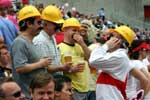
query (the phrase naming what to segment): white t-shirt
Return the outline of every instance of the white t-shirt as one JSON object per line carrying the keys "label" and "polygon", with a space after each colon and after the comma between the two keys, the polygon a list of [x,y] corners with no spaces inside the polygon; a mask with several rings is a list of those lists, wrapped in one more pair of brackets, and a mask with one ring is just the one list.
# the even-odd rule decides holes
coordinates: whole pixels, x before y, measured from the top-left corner
{"label": "white t-shirt", "polygon": [[[150,63],[146,57],[143,61],[143,62],[146,67],[148,72],[148,67],[146,66],[150,65]],[[145,96],[144,100],[150,100],[150,92]]]}
{"label": "white t-shirt", "polygon": [[144,60],[143,58],[143,62],[147,69],[148,71],[148,67],[146,66],[150,65],[150,63],[146,57]]}
{"label": "white t-shirt", "polygon": [[[135,78],[131,75],[129,73],[127,84],[126,91],[127,99],[131,99],[132,96],[136,94],[135,93],[140,89],[140,82]],[[138,60],[130,60],[131,65],[132,63],[133,68],[137,68],[140,69],[145,68],[145,66],[142,61]]]}
{"label": "white t-shirt", "polygon": [[[113,77],[114,78],[123,82],[125,82],[127,76],[129,72],[132,68],[132,66],[130,64],[129,59],[127,55],[127,51],[124,49],[117,49],[116,51],[109,53],[108,51],[107,53],[108,47],[105,43],[104,45],[96,48],[92,51],[89,61],[91,65],[95,66],[98,69],[102,70],[102,71],[107,73]],[[96,100],[123,100],[123,97],[120,91],[114,86],[106,84],[97,84],[96,89]]]}

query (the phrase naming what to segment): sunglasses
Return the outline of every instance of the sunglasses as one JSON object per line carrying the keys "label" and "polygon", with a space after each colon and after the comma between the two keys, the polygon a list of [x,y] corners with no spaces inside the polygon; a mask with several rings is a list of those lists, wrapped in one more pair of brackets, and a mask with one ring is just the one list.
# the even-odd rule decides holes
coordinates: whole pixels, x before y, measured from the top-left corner
{"label": "sunglasses", "polygon": [[22,92],[20,91],[18,91],[13,94],[5,96],[7,97],[8,96],[12,96],[16,98],[20,97]]}

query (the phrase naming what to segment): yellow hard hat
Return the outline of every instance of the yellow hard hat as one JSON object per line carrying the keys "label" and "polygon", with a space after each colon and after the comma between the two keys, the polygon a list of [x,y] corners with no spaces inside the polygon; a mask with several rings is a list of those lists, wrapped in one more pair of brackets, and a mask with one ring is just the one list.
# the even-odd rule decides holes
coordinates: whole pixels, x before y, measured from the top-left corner
{"label": "yellow hard hat", "polygon": [[19,22],[30,17],[39,16],[41,16],[40,12],[36,9],[37,8],[31,5],[28,5],[24,7],[19,11],[18,16],[18,20]]}
{"label": "yellow hard hat", "polygon": [[121,27],[117,27],[117,28],[113,30],[118,33],[122,36],[123,36],[123,37],[129,44],[130,47],[134,39],[135,35],[134,31],[130,28],[126,26],[119,26]]}
{"label": "yellow hard hat", "polygon": [[62,28],[62,30],[67,27],[78,27],[80,29],[81,28],[81,24],[79,22],[76,18],[68,18],[68,19],[64,21]]}
{"label": "yellow hard hat", "polygon": [[55,6],[51,5],[47,6],[42,12],[42,19],[45,20],[59,24],[63,23],[64,22],[61,11]]}

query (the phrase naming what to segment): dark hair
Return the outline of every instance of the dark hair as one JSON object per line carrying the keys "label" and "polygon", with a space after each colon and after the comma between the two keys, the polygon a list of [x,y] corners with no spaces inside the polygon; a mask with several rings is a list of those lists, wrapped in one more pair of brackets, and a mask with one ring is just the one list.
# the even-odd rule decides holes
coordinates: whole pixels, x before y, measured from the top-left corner
{"label": "dark hair", "polygon": [[96,36],[95,39],[96,41],[102,44],[104,44],[106,41],[104,38]]}
{"label": "dark hair", "polygon": [[27,22],[31,23],[29,24],[34,24],[35,18],[36,17],[32,17],[28,18],[19,22],[20,30],[21,31],[25,31],[28,27],[27,26]]}
{"label": "dark hair", "polygon": [[62,75],[56,75],[54,76],[55,84],[55,91],[60,91],[58,92],[62,91],[63,87],[64,87],[64,83],[71,83],[71,79],[69,77]]}
{"label": "dark hair", "polygon": [[67,14],[71,19],[72,15],[70,11],[68,11]]}
{"label": "dark hair", "polygon": [[145,39],[146,43],[149,44],[150,44],[150,39]]}
{"label": "dark hair", "polygon": [[3,9],[0,5],[0,11],[4,10]]}
{"label": "dark hair", "polygon": [[138,59],[139,57],[139,51],[133,52],[133,50],[144,42],[143,40],[134,40],[132,43],[130,48],[129,49],[129,54],[130,58],[134,59]]}
{"label": "dark hair", "polygon": [[40,73],[36,75],[36,76],[32,81],[30,85],[30,88],[33,93],[35,88],[40,88],[46,85],[50,82],[53,81],[54,82],[52,75],[49,73],[43,72],[45,73]]}
{"label": "dark hair", "polygon": [[125,40],[123,40],[121,45],[120,48],[122,48],[127,49],[129,45],[129,43]]}

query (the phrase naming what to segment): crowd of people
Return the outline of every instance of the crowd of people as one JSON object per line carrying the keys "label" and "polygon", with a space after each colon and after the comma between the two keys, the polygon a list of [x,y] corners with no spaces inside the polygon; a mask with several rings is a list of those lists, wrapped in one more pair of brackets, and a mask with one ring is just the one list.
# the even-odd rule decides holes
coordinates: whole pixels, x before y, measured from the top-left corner
{"label": "crowd of people", "polygon": [[140,31],[136,28],[132,28],[128,25],[121,23],[116,23],[110,20],[106,17],[104,8],[101,8],[97,16],[91,15],[85,15],[78,12],[74,9],[67,11],[62,7],[59,7],[53,4],[45,7],[42,4],[38,5],[23,5],[18,11],[14,11],[10,0],[0,0],[0,100],[150,100],[150,33],[148,30]]}

